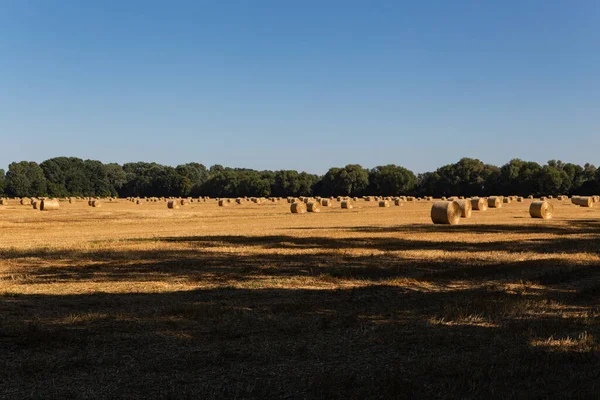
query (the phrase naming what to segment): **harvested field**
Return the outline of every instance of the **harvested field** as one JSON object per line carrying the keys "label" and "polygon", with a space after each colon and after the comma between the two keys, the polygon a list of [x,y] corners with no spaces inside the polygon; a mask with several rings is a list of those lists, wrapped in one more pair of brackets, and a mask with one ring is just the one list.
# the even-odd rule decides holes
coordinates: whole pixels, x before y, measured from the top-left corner
{"label": "harvested field", "polygon": [[103,203],[102,208],[92,210],[85,202],[61,203],[58,210],[46,213],[10,201],[0,209],[0,396],[6,398],[387,398],[496,398],[595,397],[600,391],[598,364],[600,360],[600,208],[584,208],[556,200],[551,221],[529,217],[529,199],[478,212],[456,226],[431,224],[431,202],[408,201],[401,207],[380,209],[377,202],[357,200],[352,210],[324,206],[319,213],[291,214],[288,202],[243,203],[234,207],[219,207],[216,201],[194,202],[180,209],[168,209],[162,201],[136,205],[123,199]]}

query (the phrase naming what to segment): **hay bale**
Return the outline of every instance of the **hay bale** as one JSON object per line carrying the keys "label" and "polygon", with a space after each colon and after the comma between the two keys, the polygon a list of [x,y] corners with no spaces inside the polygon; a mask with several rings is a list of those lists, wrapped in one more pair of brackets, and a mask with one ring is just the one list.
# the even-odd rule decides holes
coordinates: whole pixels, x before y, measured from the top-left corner
{"label": "hay bale", "polygon": [[290,208],[291,212],[292,213],[299,214],[303,214],[307,212],[307,204],[302,201],[297,201],[293,203],[292,203]]}
{"label": "hay bale", "polygon": [[477,198],[475,199],[471,199],[470,201],[472,210],[481,211],[486,211],[488,207],[488,203],[487,203],[486,199],[481,198]]}
{"label": "hay bale", "polygon": [[307,203],[306,202],[308,212],[313,212],[317,213],[321,211],[321,206],[319,202],[317,201],[311,201]]}
{"label": "hay bale", "polygon": [[329,207],[331,204],[331,200],[329,199],[321,199],[321,205],[324,207]]}
{"label": "hay bale", "polygon": [[552,204],[546,201],[535,201],[531,203],[529,210],[530,216],[533,218],[550,219],[552,218],[554,209]]}
{"label": "hay bale", "polygon": [[492,196],[487,199],[489,209],[490,208],[501,208],[502,206],[502,201],[500,196]]}
{"label": "hay bale", "polygon": [[403,206],[403,203],[400,199],[396,199],[394,202],[395,206]]}
{"label": "hay bale", "polygon": [[573,204],[583,207],[584,207],[588,208],[593,207],[594,202],[592,197],[588,196],[573,196],[572,200]]}
{"label": "hay bale", "polygon": [[390,204],[388,200],[383,200],[379,202],[379,207],[390,207]]}
{"label": "hay bale", "polygon": [[435,224],[446,224],[455,225],[459,223],[461,216],[462,212],[459,204],[455,201],[440,201],[432,203],[431,216],[432,222]]}
{"label": "hay bale", "polygon": [[506,204],[510,204],[512,201],[513,200],[509,197],[505,197],[504,199],[503,197],[503,203]]}
{"label": "hay bale", "polygon": [[518,197],[517,196],[516,201],[520,203],[523,202],[523,197]]}
{"label": "hay bale", "polygon": [[179,209],[180,207],[180,203],[174,200],[169,200],[167,203],[168,208],[171,209]]}
{"label": "hay bale", "polygon": [[189,204],[189,200],[185,199],[181,199],[180,201],[179,199],[180,203],[181,206],[185,206]]}
{"label": "hay bale", "polygon": [[341,203],[341,208],[344,209],[351,209],[353,208],[353,204],[352,204],[351,200],[343,200]]}
{"label": "hay bale", "polygon": [[23,205],[31,205],[31,200],[27,198],[23,198],[20,200],[20,204]]}
{"label": "hay bale", "polygon": [[39,200],[35,199],[31,201],[31,205],[33,209],[38,209],[38,201]]}
{"label": "hay bale", "polygon": [[229,202],[228,202],[224,199],[219,199],[218,202],[218,206],[221,207],[229,206]]}
{"label": "hay bale", "polygon": [[458,204],[461,210],[461,217],[464,218],[470,218],[472,214],[472,205],[470,200],[466,199],[460,199],[456,201]]}
{"label": "hay bale", "polygon": [[92,207],[97,208],[101,207],[101,202],[98,200],[93,200],[92,203]]}
{"label": "hay bale", "polygon": [[8,200],[6,199],[0,199],[0,205],[8,205]]}
{"label": "hay bale", "polygon": [[243,201],[243,199],[241,198],[236,198],[236,200],[235,200],[238,205],[241,205]]}
{"label": "hay bale", "polygon": [[53,199],[45,199],[40,201],[39,207],[40,211],[45,211],[58,210],[60,206],[59,202],[57,200]]}

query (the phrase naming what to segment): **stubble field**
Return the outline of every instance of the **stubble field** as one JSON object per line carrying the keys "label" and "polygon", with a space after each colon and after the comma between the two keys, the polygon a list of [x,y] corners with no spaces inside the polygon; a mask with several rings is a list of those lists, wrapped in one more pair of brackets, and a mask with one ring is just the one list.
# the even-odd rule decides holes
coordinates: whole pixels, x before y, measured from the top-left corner
{"label": "stubble field", "polygon": [[554,199],[555,217],[548,221],[530,219],[527,200],[482,212],[456,226],[433,225],[429,217],[431,202],[406,202],[402,207],[378,208],[376,202],[358,201],[353,210],[342,210],[337,203],[318,214],[292,215],[286,202],[218,207],[216,202],[196,203],[171,211],[162,203],[133,204],[121,199],[94,209],[81,200],[74,204],[62,203],[59,211],[42,212],[14,203],[0,207],[0,394],[1,398],[410,398],[497,398],[596,397],[600,390],[600,208],[582,208]]}

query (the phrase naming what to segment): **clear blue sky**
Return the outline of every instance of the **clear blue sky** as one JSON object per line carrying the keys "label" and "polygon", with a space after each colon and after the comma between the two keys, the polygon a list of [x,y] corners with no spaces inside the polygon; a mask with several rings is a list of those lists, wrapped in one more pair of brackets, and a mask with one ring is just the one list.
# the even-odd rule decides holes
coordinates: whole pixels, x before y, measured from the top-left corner
{"label": "clear blue sky", "polygon": [[296,169],[323,174],[329,167],[357,163],[367,167],[395,162],[419,173],[468,156],[499,165],[514,157],[541,162],[556,158],[577,163],[600,162],[600,2],[596,0],[560,1],[314,1],[250,0],[242,1],[0,0],[0,168],[15,160],[41,161],[54,156],[73,156],[110,162],[153,161],[173,165],[189,161],[264,169]]}

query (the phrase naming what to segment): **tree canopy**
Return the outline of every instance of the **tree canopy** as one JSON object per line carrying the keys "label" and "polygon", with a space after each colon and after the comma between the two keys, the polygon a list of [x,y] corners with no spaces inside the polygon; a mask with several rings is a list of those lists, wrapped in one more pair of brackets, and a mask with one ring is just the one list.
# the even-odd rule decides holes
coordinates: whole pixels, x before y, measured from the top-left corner
{"label": "tree canopy", "polygon": [[186,163],[175,167],[145,162],[126,163],[122,165],[72,157],[56,157],[40,163],[25,161],[11,163],[7,171],[0,170],[0,194],[17,197],[48,196],[56,197],[77,196],[199,196],[226,197],[251,196],[261,197],[276,196],[281,197],[318,195],[322,196],[399,195],[448,196],[452,195],[481,196],[496,194],[534,195],[579,194],[594,194],[600,192],[600,170],[588,163],[582,166],[551,159],[544,165],[515,158],[499,168],[476,159],[464,158],[455,163],[442,166],[436,170],[417,175],[404,167],[392,164],[367,169],[357,164],[330,168],[323,176],[292,170],[263,171],[214,165],[209,168],[198,162]]}

